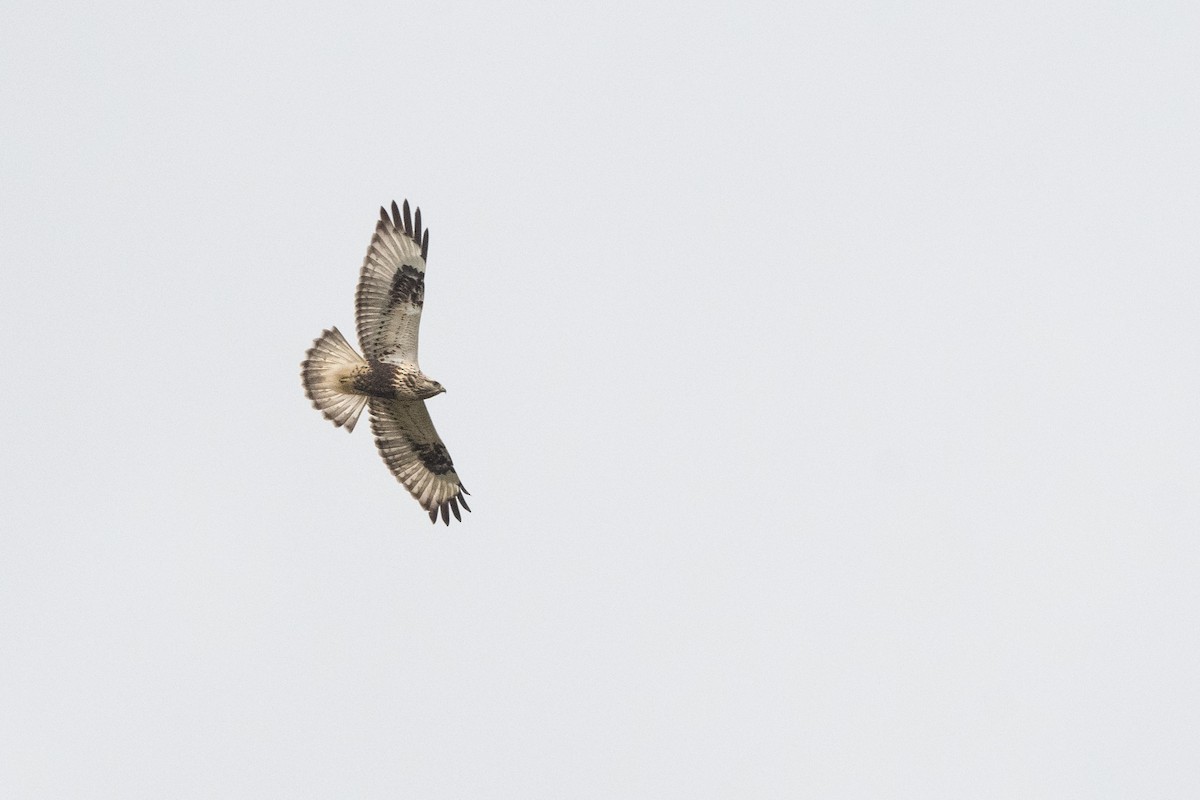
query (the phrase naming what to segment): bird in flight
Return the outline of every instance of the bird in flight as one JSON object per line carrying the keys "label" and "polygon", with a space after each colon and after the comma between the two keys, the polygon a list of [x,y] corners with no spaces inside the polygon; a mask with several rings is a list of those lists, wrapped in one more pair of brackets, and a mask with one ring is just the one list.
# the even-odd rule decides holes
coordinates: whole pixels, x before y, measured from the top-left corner
{"label": "bird in flight", "polygon": [[335,327],[323,332],[307,353],[301,369],[305,393],[317,409],[336,426],[352,432],[364,407],[369,405],[371,425],[380,454],[390,470],[436,522],[439,515],[447,526],[451,512],[461,522],[460,506],[470,512],[464,494],[468,494],[430,417],[424,401],[445,391],[441,384],[423,374],[418,364],[418,330],[424,302],[424,279],[429,240],[429,230],[423,230],[419,207],[412,216],[406,199],[401,209],[391,202],[391,217],[383,207],[361,270],[356,293],[357,336],[364,355],[359,355]]}

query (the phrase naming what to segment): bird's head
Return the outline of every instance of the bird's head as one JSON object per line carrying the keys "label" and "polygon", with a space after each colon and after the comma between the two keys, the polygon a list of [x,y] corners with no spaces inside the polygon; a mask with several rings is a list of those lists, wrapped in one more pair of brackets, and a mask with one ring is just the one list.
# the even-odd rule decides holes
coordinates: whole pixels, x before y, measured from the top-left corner
{"label": "bird's head", "polygon": [[418,385],[418,392],[421,399],[428,399],[446,391],[446,389],[437,381],[422,375]]}

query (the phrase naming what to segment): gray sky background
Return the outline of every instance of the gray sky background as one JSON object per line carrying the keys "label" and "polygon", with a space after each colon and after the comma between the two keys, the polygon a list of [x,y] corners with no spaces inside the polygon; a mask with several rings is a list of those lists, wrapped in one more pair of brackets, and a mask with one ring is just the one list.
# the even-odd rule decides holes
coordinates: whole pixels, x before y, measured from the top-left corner
{"label": "gray sky background", "polygon": [[[0,10],[0,326],[5,348],[0,557],[0,796],[18,798],[942,798],[1185,797],[1200,794],[1200,538],[1200,284],[1200,12],[1194,4],[1009,3],[989,10],[963,3],[603,4],[95,5],[6,2]],[[367,430],[335,431],[303,398],[298,363],[324,326],[353,331],[353,289],[380,204],[409,197],[432,228],[421,365],[450,389],[430,409],[473,497],[464,525],[436,529],[381,463]]]}

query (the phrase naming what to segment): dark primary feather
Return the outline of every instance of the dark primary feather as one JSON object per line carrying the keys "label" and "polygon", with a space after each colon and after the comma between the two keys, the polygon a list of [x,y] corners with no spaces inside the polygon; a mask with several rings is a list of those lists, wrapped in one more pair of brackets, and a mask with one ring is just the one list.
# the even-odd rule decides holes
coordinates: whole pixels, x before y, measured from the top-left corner
{"label": "dark primary feather", "polygon": [[462,517],[459,508],[460,503],[468,512],[470,510],[460,495],[448,500],[428,512],[432,523],[436,525],[440,513],[440,515],[445,525],[449,526],[449,514],[452,513],[457,521],[462,522]]}
{"label": "dark primary feather", "polygon": [[428,260],[429,229],[422,230],[421,215],[421,210],[418,206],[410,219],[409,211],[410,207],[406,198],[403,202],[403,213],[395,200],[391,202],[391,214],[390,218],[386,208],[380,206],[380,215],[381,221],[391,223],[395,229],[405,234],[416,243],[420,245],[422,260]]}

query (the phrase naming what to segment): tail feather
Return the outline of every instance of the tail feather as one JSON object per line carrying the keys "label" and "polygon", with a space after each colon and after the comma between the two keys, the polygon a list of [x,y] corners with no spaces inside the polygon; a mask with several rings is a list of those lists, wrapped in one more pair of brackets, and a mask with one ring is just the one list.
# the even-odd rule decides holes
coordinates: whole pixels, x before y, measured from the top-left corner
{"label": "tail feather", "polygon": [[316,408],[336,426],[352,431],[367,401],[367,396],[345,391],[341,383],[341,378],[366,362],[335,327],[322,333],[307,353],[302,366],[302,376],[306,394]]}

